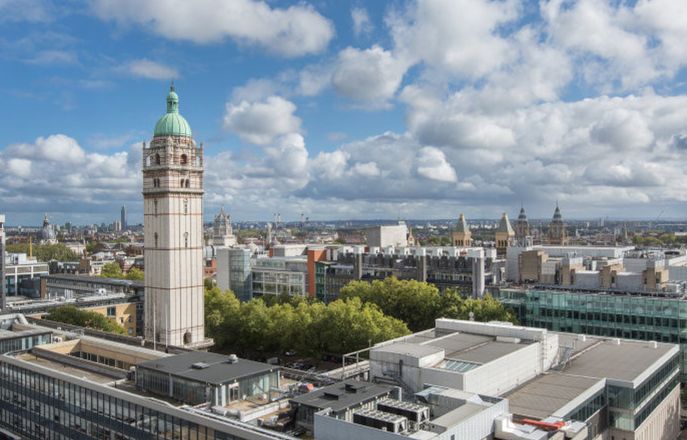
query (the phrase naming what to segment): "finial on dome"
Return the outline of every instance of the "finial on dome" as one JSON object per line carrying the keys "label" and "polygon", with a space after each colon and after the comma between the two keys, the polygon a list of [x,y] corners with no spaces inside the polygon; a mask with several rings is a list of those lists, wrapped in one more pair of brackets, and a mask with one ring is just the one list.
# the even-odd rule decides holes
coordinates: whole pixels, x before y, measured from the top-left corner
{"label": "finial on dome", "polygon": [[174,80],[172,79],[170,83],[170,91],[174,92],[175,91]]}

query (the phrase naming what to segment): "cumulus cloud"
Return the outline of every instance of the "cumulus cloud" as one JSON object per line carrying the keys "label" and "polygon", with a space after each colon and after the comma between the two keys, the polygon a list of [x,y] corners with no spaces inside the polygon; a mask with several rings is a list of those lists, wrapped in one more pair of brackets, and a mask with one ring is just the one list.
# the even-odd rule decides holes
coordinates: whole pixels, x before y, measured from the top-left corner
{"label": "cumulus cloud", "polygon": [[338,56],[337,65],[332,76],[332,83],[335,90],[342,95],[353,100],[362,101],[374,104],[383,105],[387,99],[391,98],[399,86],[408,66],[403,60],[399,60],[390,52],[385,50],[377,45],[365,50],[361,50],[349,47],[341,51]]}
{"label": "cumulus cloud", "polygon": [[310,6],[302,4],[295,5],[285,8],[274,8],[265,1],[249,0],[201,0],[190,2],[183,0],[151,0],[143,2],[136,0],[96,0],[91,4],[94,14],[104,20],[111,20],[121,25],[136,25],[149,29],[164,37],[177,40],[186,40],[201,44],[217,42],[230,38],[240,44],[258,46],[278,55],[290,57],[321,52],[326,48],[334,33],[334,28],[331,22]]}
{"label": "cumulus cloud", "polygon": [[243,139],[254,144],[263,145],[269,144],[278,136],[298,132],[300,128],[301,120],[294,113],[297,107],[291,102],[279,96],[271,96],[264,100],[257,102],[251,102],[244,100],[237,103],[227,103],[224,119],[224,127],[233,131]]}
{"label": "cumulus cloud", "polygon": [[162,63],[156,62],[145,58],[131,61],[124,65],[123,70],[130,75],[149,79],[166,80],[177,78],[179,75],[177,69],[166,65]]}

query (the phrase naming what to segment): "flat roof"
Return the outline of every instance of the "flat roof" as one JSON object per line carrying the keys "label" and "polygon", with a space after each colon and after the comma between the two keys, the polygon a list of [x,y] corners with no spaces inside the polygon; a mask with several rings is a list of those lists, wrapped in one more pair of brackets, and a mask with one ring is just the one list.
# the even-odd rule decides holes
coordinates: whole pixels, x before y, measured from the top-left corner
{"label": "flat roof", "polygon": [[445,357],[449,358],[470,362],[485,364],[521,349],[527,344],[500,342],[495,341],[493,342],[488,342],[484,345],[465,351],[453,354],[453,352]]}
{"label": "flat roof", "polygon": [[566,374],[592,377],[613,379],[630,382],[634,381],[661,358],[675,348],[674,344],[657,343],[655,349],[650,341],[640,341],[620,340],[619,344],[614,340],[599,340],[599,344],[593,348],[581,353],[576,357],[570,360],[565,370]]}
{"label": "flat roof", "polygon": [[52,333],[53,331],[52,329],[42,328],[26,328],[28,329],[14,330],[0,329],[0,340],[10,339],[29,336]]}
{"label": "flat roof", "polygon": [[124,279],[109,278],[74,274],[63,274],[57,273],[48,275],[41,277],[48,280],[53,279],[61,279],[73,281],[90,282],[96,284],[116,285],[131,286],[143,288],[144,284],[143,282]]}
{"label": "flat roof", "polygon": [[393,353],[412,356],[421,358],[427,356],[435,354],[440,351],[443,351],[441,347],[430,345],[421,345],[416,343],[398,342],[371,348],[371,352],[380,352]]}
{"label": "flat roof", "polygon": [[347,380],[342,382],[336,383],[290,399],[290,402],[319,409],[331,408],[334,411],[340,411],[367,401],[373,398],[386,395],[393,391],[395,387],[392,386],[352,380]]}
{"label": "flat roof", "polygon": [[[229,356],[210,352],[192,351],[189,352],[139,363],[138,367],[169,374],[190,380],[218,385],[243,378],[279,370],[277,366],[245,359],[240,359],[235,363],[228,363]],[[193,364],[205,363],[205,368],[194,368]]]}
{"label": "flat roof", "polygon": [[510,392],[505,395],[509,402],[510,411],[518,415],[539,419],[543,419],[550,416],[558,410],[568,404],[586,391],[595,384],[605,379],[580,376],[576,376],[555,372],[550,372],[539,376]]}

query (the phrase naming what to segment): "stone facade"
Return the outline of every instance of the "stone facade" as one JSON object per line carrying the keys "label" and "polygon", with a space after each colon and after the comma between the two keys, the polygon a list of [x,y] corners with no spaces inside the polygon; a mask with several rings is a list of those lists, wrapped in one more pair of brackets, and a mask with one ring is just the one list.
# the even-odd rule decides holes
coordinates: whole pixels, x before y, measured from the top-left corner
{"label": "stone facade", "polygon": [[[198,346],[205,343],[204,324],[203,259],[202,203],[203,191],[203,152],[190,136],[163,135],[157,134],[149,145],[143,149],[143,176],[145,255],[145,338],[165,345],[184,346]],[[172,91],[168,97],[168,112],[176,107],[170,100],[177,98]]]}

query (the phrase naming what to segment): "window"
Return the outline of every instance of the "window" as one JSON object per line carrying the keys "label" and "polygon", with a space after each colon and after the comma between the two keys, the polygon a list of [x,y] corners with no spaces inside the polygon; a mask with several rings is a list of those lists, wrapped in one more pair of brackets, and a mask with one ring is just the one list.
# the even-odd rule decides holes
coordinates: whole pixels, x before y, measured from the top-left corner
{"label": "window", "polygon": [[185,183],[185,187],[188,188],[190,188],[190,180],[188,179],[186,179]]}
{"label": "window", "polygon": [[158,246],[158,233],[154,233],[154,247],[157,248]]}
{"label": "window", "polygon": [[155,163],[156,165],[160,165],[161,163],[161,159],[159,154],[156,154],[155,157]]}
{"label": "window", "polygon": [[184,235],[184,243],[186,248],[188,248],[189,247],[188,232],[185,232]]}
{"label": "window", "polygon": [[186,154],[182,154],[180,158],[180,164],[182,165],[186,165],[187,163],[187,156]]}
{"label": "window", "polygon": [[158,211],[158,200],[156,199],[153,201],[154,205],[154,213],[157,217]]}
{"label": "window", "polygon": [[108,307],[107,310],[107,316],[110,317],[115,317],[116,315],[116,307]]}

